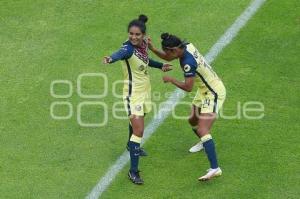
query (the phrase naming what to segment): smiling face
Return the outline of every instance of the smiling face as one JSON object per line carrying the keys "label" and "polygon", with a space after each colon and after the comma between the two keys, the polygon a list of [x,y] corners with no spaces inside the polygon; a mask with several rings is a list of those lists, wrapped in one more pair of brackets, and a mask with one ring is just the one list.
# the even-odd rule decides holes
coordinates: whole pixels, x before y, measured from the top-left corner
{"label": "smiling face", "polygon": [[130,42],[135,46],[140,46],[142,45],[145,34],[141,32],[140,28],[136,26],[132,26],[132,28],[131,26],[128,32],[128,37]]}

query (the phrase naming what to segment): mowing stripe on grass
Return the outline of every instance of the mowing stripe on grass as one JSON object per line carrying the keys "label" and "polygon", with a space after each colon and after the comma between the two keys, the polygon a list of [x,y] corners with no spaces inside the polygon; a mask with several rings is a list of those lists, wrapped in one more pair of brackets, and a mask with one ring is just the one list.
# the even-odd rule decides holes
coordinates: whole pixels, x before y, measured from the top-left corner
{"label": "mowing stripe on grass", "polygon": [[[267,0],[253,0],[250,4],[244,11],[226,31],[212,47],[205,57],[208,63],[211,63],[219,54],[232,40],[236,36],[240,30],[256,12],[263,4]],[[171,96],[164,102],[159,111],[145,128],[142,146],[146,141],[150,137],[169,115],[173,109],[177,104],[185,95],[184,91],[179,89],[175,89]],[[128,152],[124,151],[123,153],[109,169],[106,173],[92,190],[86,198],[87,199],[96,199],[100,197],[103,192],[107,189],[116,176],[124,167],[128,162],[130,158]]]}

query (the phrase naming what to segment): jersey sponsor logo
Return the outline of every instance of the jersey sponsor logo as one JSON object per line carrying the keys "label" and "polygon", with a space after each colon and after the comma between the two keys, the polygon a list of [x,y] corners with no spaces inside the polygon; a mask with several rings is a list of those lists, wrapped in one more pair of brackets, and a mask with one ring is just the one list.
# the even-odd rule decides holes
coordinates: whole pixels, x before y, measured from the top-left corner
{"label": "jersey sponsor logo", "polygon": [[191,68],[189,65],[185,65],[183,69],[184,69],[185,72],[189,72]]}

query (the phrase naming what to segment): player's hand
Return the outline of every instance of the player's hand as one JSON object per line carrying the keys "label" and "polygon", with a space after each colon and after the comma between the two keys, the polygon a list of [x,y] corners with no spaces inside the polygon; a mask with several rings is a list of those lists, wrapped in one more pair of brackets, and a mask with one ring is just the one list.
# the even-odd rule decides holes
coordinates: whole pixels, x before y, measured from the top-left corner
{"label": "player's hand", "polygon": [[105,56],[103,59],[103,64],[108,64],[112,62],[112,58],[108,56]]}
{"label": "player's hand", "polygon": [[161,70],[164,72],[166,72],[172,70],[172,65],[167,63],[166,63],[164,64],[163,65],[163,66]]}
{"label": "player's hand", "polygon": [[153,51],[154,47],[152,43],[151,37],[148,36],[146,40],[148,45],[148,47],[151,51],[152,49]]}
{"label": "player's hand", "polygon": [[169,76],[163,76],[163,79],[164,83],[168,83],[173,81],[173,78]]}

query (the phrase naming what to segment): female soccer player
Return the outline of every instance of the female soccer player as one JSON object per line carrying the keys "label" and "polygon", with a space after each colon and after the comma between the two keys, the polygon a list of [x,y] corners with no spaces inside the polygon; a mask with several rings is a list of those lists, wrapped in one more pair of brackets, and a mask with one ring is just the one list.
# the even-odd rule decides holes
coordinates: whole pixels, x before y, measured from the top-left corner
{"label": "female soccer player", "polygon": [[192,43],[186,43],[176,36],[164,32],[161,36],[162,41],[161,43],[163,51],[157,49],[152,45],[151,40],[148,41],[149,49],[153,51],[158,56],[163,59],[170,61],[174,59],[179,59],[180,65],[184,73],[185,81],[183,82],[179,81],[172,77],[166,76],[162,77],[165,83],[171,83],[184,91],[191,92],[195,83],[197,87],[197,92],[192,103],[193,104],[191,114],[189,121],[190,125],[194,128],[201,139],[201,143],[197,145],[203,145],[209,161],[210,163],[210,167],[205,175],[199,178],[200,181],[204,181],[223,174],[218,164],[216,155],[214,142],[210,133],[210,130],[216,118],[218,111],[222,106],[225,99],[226,93],[225,87],[220,79],[196,48]]}
{"label": "female soccer player", "polygon": [[160,69],[165,72],[166,71],[171,70],[171,65],[162,63],[149,59],[147,51],[148,49],[148,45],[145,39],[146,31],[146,23],[148,19],[145,15],[140,15],[139,18],[131,21],[128,26],[128,39],[118,51],[109,56],[104,57],[103,63],[108,64],[121,60],[122,60],[123,70],[125,80],[123,90],[123,97],[125,108],[129,117],[130,122],[129,127],[129,138],[127,146],[130,152],[131,166],[128,175],[131,181],[136,184],[143,184],[143,181],[139,174],[138,166],[139,160],[139,156],[146,154],[140,147],[144,129],[144,117],[146,113],[150,112],[151,108],[151,88],[148,70],[148,66]]}

